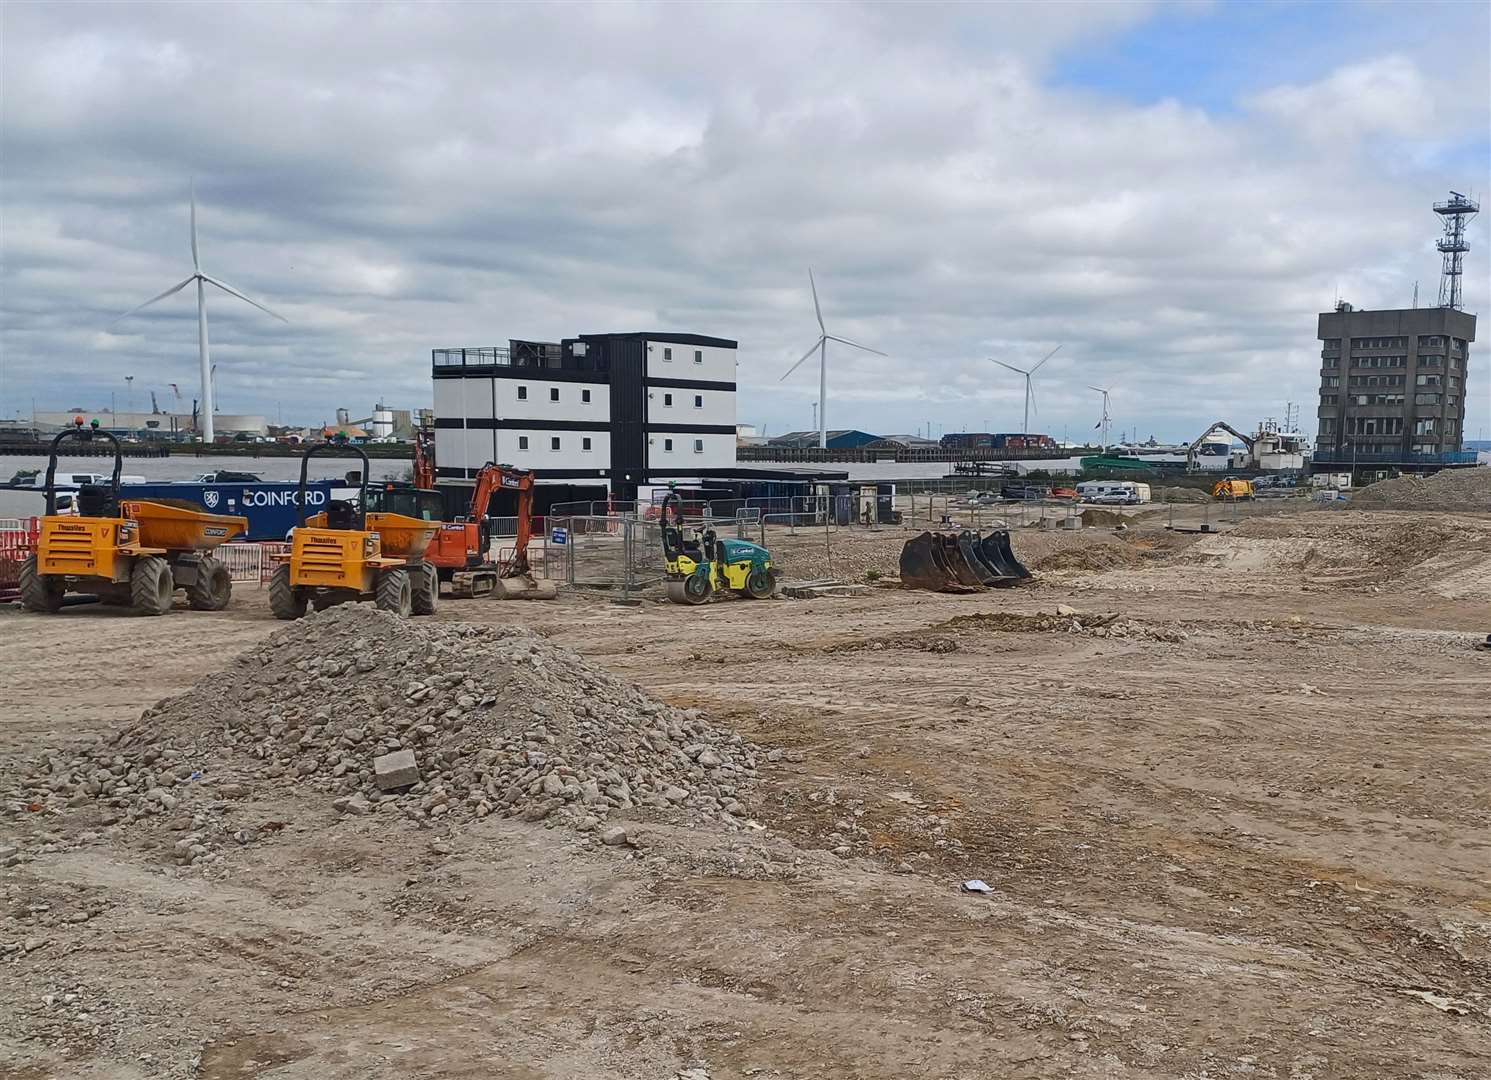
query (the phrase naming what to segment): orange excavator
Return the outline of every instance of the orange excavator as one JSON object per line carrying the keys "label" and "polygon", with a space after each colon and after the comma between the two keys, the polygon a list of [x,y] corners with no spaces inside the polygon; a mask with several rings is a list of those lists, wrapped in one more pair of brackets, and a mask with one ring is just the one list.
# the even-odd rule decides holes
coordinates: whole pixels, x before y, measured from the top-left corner
{"label": "orange excavator", "polygon": [[[425,559],[435,566],[440,580],[450,583],[452,598],[473,598],[495,593],[498,599],[554,599],[558,590],[552,582],[533,576],[527,554],[532,531],[534,473],[507,465],[488,463],[480,470],[467,514],[453,522],[442,525],[427,549]],[[493,495],[498,489],[517,492],[516,537],[512,558],[502,565],[491,561],[487,513]]]}

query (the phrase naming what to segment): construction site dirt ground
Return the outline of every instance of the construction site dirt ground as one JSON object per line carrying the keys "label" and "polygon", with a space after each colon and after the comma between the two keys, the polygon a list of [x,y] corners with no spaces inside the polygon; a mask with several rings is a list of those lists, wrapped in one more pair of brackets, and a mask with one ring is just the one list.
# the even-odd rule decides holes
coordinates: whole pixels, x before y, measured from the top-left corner
{"label": "construction site dirt ground", "polygon": [[[336,813],[327,797],[286,782],[231,807],[266,838],[230,853],[212,874],[194,872],[72,815],[3,807],[0,847],[19,849],[0,873],[0,1077],[406,1078],[848,1078],[1225,1077],[1481,1079],[1491,1074],[1491,654],[1472,647],[1491,633],[1491,516],[1304,512],[1252,520],[1232,535],[1179,538],[1156,528],[1015,536],[1015,550],[1038,570],[1030,587],[957,596],[874,588],[867,595],[807,601],[724,601],[693,609],[564,593],[555,603],[445,602],[437,620],[526,624],[673,704],[697,708],[779,755],[744,799],[757,829],[630,822],[635,847],[605,847],[577,833],[493,816],[457,827]],[[90,607],[45,617],[0,612],[0,774],[46,748],[76,745],[205,678],[277,629],[260,591],[246,587],[229,611],[144,619]]]}

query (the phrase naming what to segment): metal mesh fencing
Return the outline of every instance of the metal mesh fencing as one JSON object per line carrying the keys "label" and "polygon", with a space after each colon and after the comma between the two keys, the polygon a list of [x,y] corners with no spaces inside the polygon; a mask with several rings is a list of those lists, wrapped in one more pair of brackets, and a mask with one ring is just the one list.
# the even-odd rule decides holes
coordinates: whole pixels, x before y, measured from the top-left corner
{"label": "metal mesh fencing", "polygon": [[613,590],[625,597],[663,583],[666,570],[660,523],[623,515],[559,517],[551,513],[547,559],[550,575],[570,587]]}

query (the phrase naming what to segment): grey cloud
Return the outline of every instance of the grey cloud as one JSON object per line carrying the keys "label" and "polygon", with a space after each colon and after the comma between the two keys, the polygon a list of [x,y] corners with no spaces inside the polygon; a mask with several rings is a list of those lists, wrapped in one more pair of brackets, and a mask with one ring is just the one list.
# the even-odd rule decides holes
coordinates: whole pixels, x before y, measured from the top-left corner
{"label": "grey cloud", "polygon": [[[183,294],[104,334],[112,317],[187,273],[186,184],[198,178],[205,267],[292,318],[287,328],[226,297],[211,301],[221,396],[232,406],[319,421],[339,405],[365,409],[377,393],[409,405],[429,402],[429,348],[662,325],[741,339],[741,420],[805,427],[817,382],[807,371],[776,381],[814,337],[805,267],[815,266],[833,330],[894,354],[833,358],[831,417],[878,429],[1018,423],[1021,390],[985,357],[1022,358],[1068,343],[1037,384],[1044,428],[1090,429],[1097,408],[1087,382],[1118,385],[1117,424],[1179,437],[1222,414],[1242,424],[1302,400],[1308,426],[1315,380],[1314,316],[1336,293],[1374,307],[1405,304],[1415,277],[1432,296],[1437,269],[1429,202],[1466,177],[1426,158],[1385,169],[1381,133],[1353,126],[1343,140],[1313,139],[1293,108],[1355,86],[1410,85],[1449,117],[1446,140],[1473,140],[1486,124],[1414,57],[1397,56],[1374,78],[1322,72],[1319,85],[1283,88],[1222,117],[1171,100],[1144,107],[1049,85],[1044,74],[1059,51],[1142,21],[1144,6],[951,6],[68,6],[5,7],[3,348],[0,410],[104,400],[132,372],[138,385],[195,384],[193,307]],[[1477,307],[1487,297],[1487,230],[1477,222],[1465,295]],[[1481,363],[1469,427],[1491,424]]]}

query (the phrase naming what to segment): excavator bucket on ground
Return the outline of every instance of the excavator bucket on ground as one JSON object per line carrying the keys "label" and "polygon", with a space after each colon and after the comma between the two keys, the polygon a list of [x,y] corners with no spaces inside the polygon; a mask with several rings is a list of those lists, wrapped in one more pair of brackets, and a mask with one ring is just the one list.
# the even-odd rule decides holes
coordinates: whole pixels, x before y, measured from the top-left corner
{"label": "excavator bucket on ground", "polygon": [[1012,550],[1009,532],[1005,530],[994,530],[976,541],[976,546],[982,559],[1001,576],[1000,584],[1006,586],[1030,579],[1032,574],[1017,558]]}
{"label": "excavator bucket on ground", "polygon": [[1014,557],[1007,531],[997,531],[981,538],[971,532],[965,531],[958,534],[924,532],[906,543],[900,556],[900,574],[902,587],[956,593],[979,591],[984,588],[1010,586],[1030,577],[1029,571]]}
{"label": "excavator bucket on ground", "polygon": [[496,578],[493,590],[497,599],[526,599],[551,600],[557,598],[557,586],[555,582],[528,574]]}

